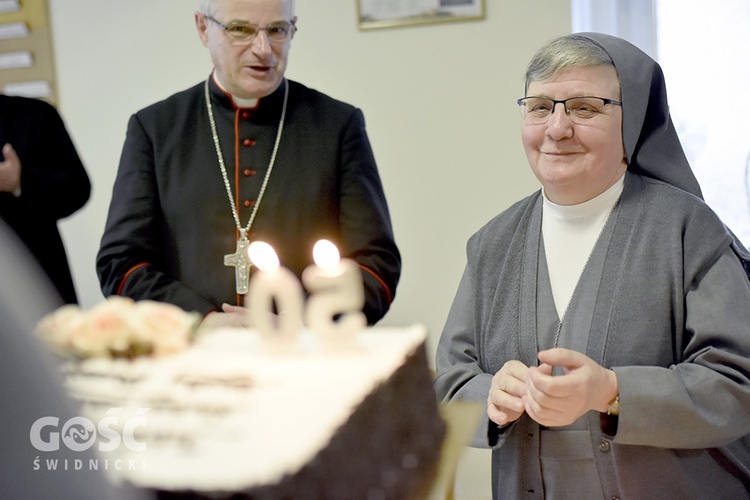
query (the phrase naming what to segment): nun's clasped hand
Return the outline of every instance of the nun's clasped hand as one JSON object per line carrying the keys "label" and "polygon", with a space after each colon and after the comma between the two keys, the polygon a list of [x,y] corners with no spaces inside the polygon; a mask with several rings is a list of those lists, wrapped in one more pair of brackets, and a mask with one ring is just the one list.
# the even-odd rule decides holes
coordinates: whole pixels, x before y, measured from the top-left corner
{"label": "nun's clasped hand", "polygon": [[[525,412],[539,424],[550,427],[555,427],[568,425],[590,410],[606,412],[608,405],[618,394],[618,385],[615,371],[603,368],[586,355],[567,349],[557,348],[539,352],[538,357],[541,362],[540,366],[528,367],[518,360],[509,361],[494,375],[487,402],[487,412],[489,419],[501,427],[516,420]],[[561,367],[565,372],[561,375],[552,375],[552,367]]]}
{"label": "nun's clasped hand", "polygon": [[518,419],[524,412],[523,398],[527,391],[526,378],[527,380],[528,367],[516,359],[508,362],[494,375],[488,397],[487,405],[487,411],[489,419],[500,426],[505,425]]}
{"label": "nun's clasped hand", "polygon": [[[618,394],[618,384],[615,372],[602,367],[586,355],[568,349],[557,348],[538,352],[538,358],[541,363],[538,367],[528,367],[525,383],[525,392],[522,398],[525,411],[534,420],[544,426],[553,427],[569,425],[590,410],[606,412],[608,405]],[[555,366],[562,367],[565,372],[561,375],[552,376],[552,370]]]}

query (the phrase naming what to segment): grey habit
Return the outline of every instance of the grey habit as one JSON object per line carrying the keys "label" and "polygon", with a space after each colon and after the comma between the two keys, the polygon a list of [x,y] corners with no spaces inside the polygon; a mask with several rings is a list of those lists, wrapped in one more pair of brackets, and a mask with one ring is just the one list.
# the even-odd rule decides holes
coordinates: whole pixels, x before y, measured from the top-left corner
{"label": "grey habit", "polygon": [[[526,415],[501,430],[485,416],[472,445],[493,448],[493,497],[499,499],[581,498],[582,491],[593,497],[626,499],[671,498],[750,498],[750,285],[745,268],[749,253],[700,198],[700,189],[690,169],[670,119],[662,70],[652,59],[627,42],[605,35],[588,33],[581,35],[601,45],[611,56],[621,80],[623,108],[623,138],[629,166],[621,199],[611,216],[572,299],[566,322],[572,314],[571,326],[563,327],[561,346],[577,349],[617,373],[621,406],[616,428],[601,425],[599,413],[592,411],[563,431],[544,429]],[[435,388],[440,399],[486,401],[493,375],[510,359],[535,366],[537,350],[544,348],[549,326],[556,321],[542,256],[540,191],[502,212],[468,240],[467,264],[437,350]]]}

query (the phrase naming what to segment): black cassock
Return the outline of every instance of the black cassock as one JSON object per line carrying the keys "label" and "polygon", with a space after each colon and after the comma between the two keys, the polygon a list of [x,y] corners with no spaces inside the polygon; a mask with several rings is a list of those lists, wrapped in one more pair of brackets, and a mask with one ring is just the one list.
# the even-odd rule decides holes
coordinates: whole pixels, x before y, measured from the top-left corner
{"label": "black cassock", "polygon": [[[235,268],[224,265],[224,256],[234,253],[239,236],[215,151],[202,83],[137,112],[131,117],[115,184],[108,219],[96,265],[104,294],[163,301],[205,314],[220,307],[222,303],[241,304],[242,297],[236,294]],[[365,312],[371,325],[386,313],[393,298],[400,273],[400,255],[395,243],[388,208],[361,111],[354,107],[289,80],[288,105],[276,159],[249,235],[250,240],[263,240],[274,247],[281,262],[299,276],[312,261],[312,248],[317,240],[325,238],[335,242],[344,257],[353,258],[362,269],[366,299]],[[242,227],[246,225],[256,204],[276,139],[284,96],[284,83],[272,94],[260,100],[255,108],[237,108],[211,77],[209,88],[216,125],[233,198]]]}

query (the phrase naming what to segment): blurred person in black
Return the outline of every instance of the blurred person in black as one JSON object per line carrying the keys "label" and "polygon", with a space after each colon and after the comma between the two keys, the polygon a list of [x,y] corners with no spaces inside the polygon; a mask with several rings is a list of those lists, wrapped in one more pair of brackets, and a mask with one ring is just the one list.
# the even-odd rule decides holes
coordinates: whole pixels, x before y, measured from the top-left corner
{"label": "blurred person in black", "polygon": [[0,216],[16,233],[21,240],[28,248],[66,303],[77,303],[77,297],[67,257],[57,222],[82,208],[89,199],[91,188],[90,181],[62,119],[57,110],[47,102],[30,98],[0,95],[0,146],[2,150],[2,160],[0,164]]}
{"label": "blurred person in black", "polygon": [[[75,403],[67,396],[55,365],[55,359],[33,333],[37,323],[42,317],[62,304],[50,282],[10,228],[0,220],[0,300],[0,400],[3,406],[0,415],[0,497],[7,499],[46,499],[57,498],[86,500],[131,499],[144,498],[147,493],[116,487],[105,478],[104,465],[99,463],[91,448],[77,452],[64,445],[61,432],[66,422],[79,415]],[[57,417],[59,425],[49,426],[40,433],[43,440],[49,441],[51,431],[61,433],[58,450],[42,451],[37,448],[31,438],[32,428],[37,420],[45,417]],[[92,468],[92,459],[97,466]]]}

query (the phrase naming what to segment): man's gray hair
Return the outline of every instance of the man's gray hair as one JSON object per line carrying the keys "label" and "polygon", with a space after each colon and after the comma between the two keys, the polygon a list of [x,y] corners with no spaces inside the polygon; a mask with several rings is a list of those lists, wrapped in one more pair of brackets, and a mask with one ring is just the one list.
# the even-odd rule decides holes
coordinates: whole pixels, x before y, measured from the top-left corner
{"label": "man's gray hair", "polygon": [[213,15],[213,0],[200,0],[199,3],[199,11],[204,14],[207,15]]}
{"label": "man's gray hair", "polygon": [[[213,14],[214,0],[199,0],[199,11],[204,14],[212,16]],[[293,14],[295,10],[295,4],[294,0],[288,0],[290,6]]]}
{"label": "man's gray hair", "polygon": [[603,65],[610,65],[614,67],[614,63],[606,51],[593,41],[585,37],[573,34],[554,39],[546,43],[535,53],[527,67],[525,78],[525,90],[528,90],[529,84],[533,81],[545,81],[551,79],[559,72],[566,69]]}

